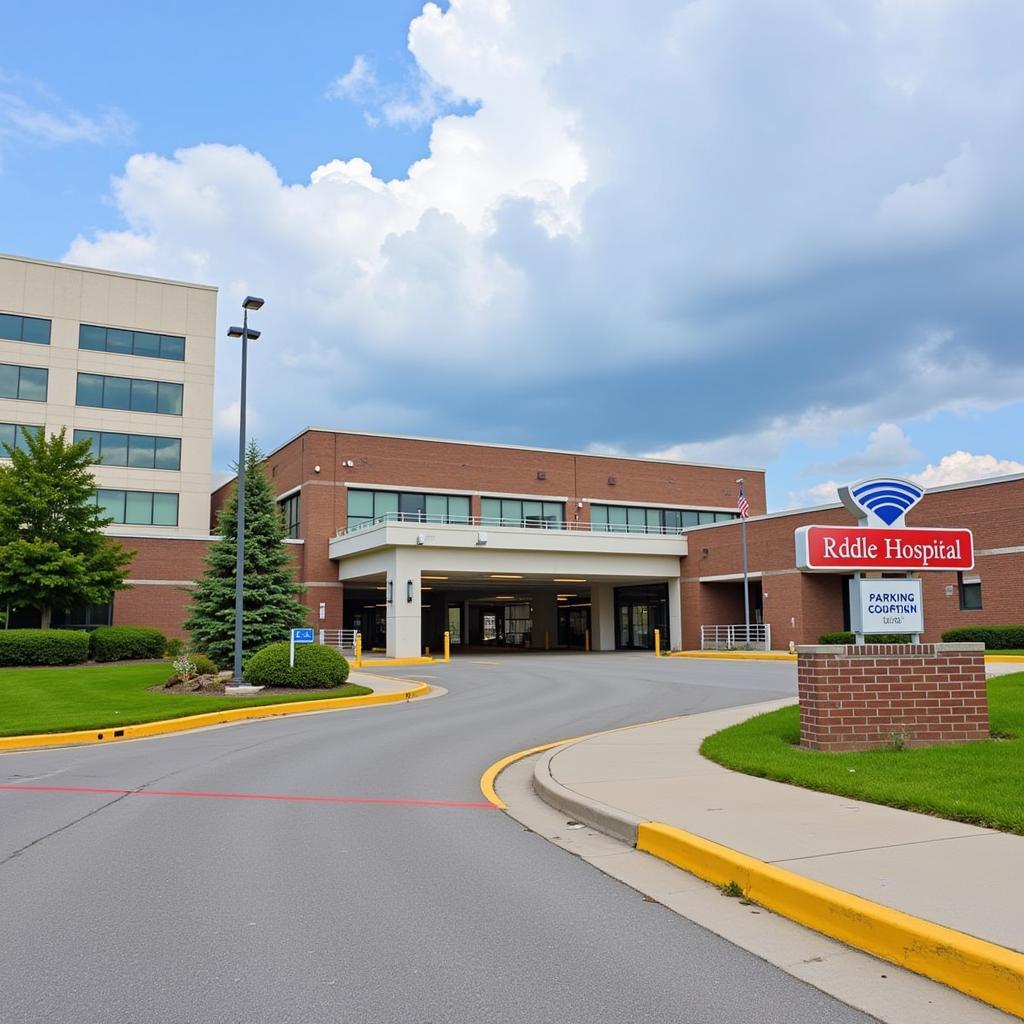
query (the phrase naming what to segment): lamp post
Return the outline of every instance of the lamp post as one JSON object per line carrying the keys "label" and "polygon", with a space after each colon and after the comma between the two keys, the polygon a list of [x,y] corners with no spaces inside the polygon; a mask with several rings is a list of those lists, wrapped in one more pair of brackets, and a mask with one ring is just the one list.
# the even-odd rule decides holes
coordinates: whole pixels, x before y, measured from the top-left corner
{"label": "lamp post", "polygon": [[237,686],[242,684],[243,595],[244,585],[245,488],[246,478],[246,405],[247,373],[247,345],[249,340],[256,341],[260,336],[260,331],[248,328],[248,312],[258,310],[264,305],[264,299],[249,295],[242,301],[243,315],[243,327],[231,326],[227,336],[241,339],[241,370],[239,443],[237,499],[236,570],[234,656],[232,682]]}

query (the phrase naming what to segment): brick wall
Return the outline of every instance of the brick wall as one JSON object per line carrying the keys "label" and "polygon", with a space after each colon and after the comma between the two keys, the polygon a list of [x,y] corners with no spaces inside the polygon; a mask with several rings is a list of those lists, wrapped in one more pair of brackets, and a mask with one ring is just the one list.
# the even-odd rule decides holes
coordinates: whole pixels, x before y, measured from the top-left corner
{"label": "brick wall", "polygon": [[798,648],[798,681],[801,747],[823,751],[863,750],[890,747],[896,742],[911,747],[989,739],[989,726],[983,644],[860,645],[859,646],[814,646]]}

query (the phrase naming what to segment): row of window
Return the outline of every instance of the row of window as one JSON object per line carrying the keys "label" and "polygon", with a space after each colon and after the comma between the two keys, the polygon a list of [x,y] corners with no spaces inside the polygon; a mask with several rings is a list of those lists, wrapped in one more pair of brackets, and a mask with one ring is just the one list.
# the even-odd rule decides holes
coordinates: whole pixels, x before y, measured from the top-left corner
{"label": "row of window", "polygon": [[689,527],[736,519],[737,513],[730,512],[621,506],[591,505],[591,528],[596,532],[678,533]]}
{"label": "row of window", "polygon": [[359,490],[349,490],[348,495],[348,528],[360,525],[385,515],[391,515],[404,521],[443,523],[469,523],[470,505],[469,496],[427,494],[410,492]]}
{"label": "row of window", "polygon": [[79,373],[77,382],[76,403],[81,406],[142,412],[151,412],[182,416],[183,387],[180,383]]}
{"label": "row of window", "polygon": [[51,330],[51,321],[47,319],[0,313],[0,339],[27,342],[46,345],[50,344]]}
{"label": "row of window", "polygon": [[180,470],[181,458],[181,438],[76,429],[74,433],[74,441],[90,440],[95,461],[104,465],[152,469]]}
{"label": "row of window", "polygon": [[486,523],[505,526],[546,527],[559,527],[564,515],[564,503],[551,501],[489,498],[481,499],[481,515]]}
{"label": "row of window", "polygon": [[7,458],[7,449],[2,446],[6,445],[13,449],[24,451],[27,449],[25,431],[42,429],[40,426],[8,423],[0,423],[0,458]]}
{"label": "row of window", "polygon": [[79,348],[83,349],[183,361],[185,357],[185,337],[164,335],[145,332],[82,324],[79,330]]}
{"label": "row of window", "polygon": [[135,525],[177,526],[179,497],[177,493],[99,489],[96,493],[96,502],[115,524]]}
{"label": "row of window", "polygon": [[10,364],[0,364],[0,398],[45,402],[47,397],[48,373],[47,368],[21,366]]}

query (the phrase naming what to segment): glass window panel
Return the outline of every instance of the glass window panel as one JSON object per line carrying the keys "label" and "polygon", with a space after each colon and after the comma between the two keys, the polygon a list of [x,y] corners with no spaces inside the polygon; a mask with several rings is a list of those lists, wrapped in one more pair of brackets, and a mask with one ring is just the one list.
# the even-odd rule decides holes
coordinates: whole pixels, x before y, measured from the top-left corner
{"label": "glass window panel", "polygon": [[125,520],[125,492],[118,490],[108,490],[102,489],[97,491],[97,501],[106,517],[111,518],[114,523],[123,524]]}
{"label": "glass window panel", "polygon": [[470,514],[470,500],[468,496],[449,496],[448,501],[448,510],[449,522],[468,522]]}
{"label": "glass window panel", "polygon": [[555,502],[544,502],[542,514],[546,522],[553,525],[557,525],[561,522],[564,515],[564,507],[561,503]]}
{"label": "glass window panel", "polygon": [[157,412],[174,415],[182,415],[183,393],[183,388],[181,384],[165,382],[159,382]]}
{"label": "glass window panel", "polygon": [[626,507],[608,506],[608,522],[610,531],[621,532],[625,532],[627,523],[627,511]]}
{"label": "glass window panel", "polygon": [[664,524],[666,531],[676,531],[682,526],[682,518],[680,510],[673,510],[665,509],[663,513]]}
{"label": "glass window panel", "polygon": [[404,520],[423,521],[425,510],[425,497],[423,494],[407,493],[401,493],[399,503],[399,510]]}
{"label": "glass window panel", "polygon": [[158,383],[154,381],[136,379],[131,381],[131,410],[142,412],[156,412],[158,404]]}
{"label": "glass window panel", "polygon": [[444,495],[432,495],[428,494],[426,497],[425,511],[428,522],[441,523],[446,521],[448,517],[448,498]]}
{"label": "glass window panel", "polygon": [[158,357],[160,354],[160,336],[150,333],[138,331],[134,333],[134,345],[133,350],[135,355],[151,357]]}
{"label": "glass window panel", "polygon": [[47,397],[47,388],[48,372],[46,368],[28,367],[21,367],[18,395],[19,399],[45,402]]}
{"label": "glass window panel", "polygon": [[28,451],[28,436],[37,433],[43,429],[40,425],[20,425],[17,429],[17,436],[16,445],[19,450]]}
{"label": "glass window panel", "polygon": [[105,328],[91,325],[81,324],[79,332],[79,348],[84,349],[102,351],[106,349],[106,338],[107,332]]}
{"label": "glass window panel", "polygon": [[662,531],[662,515],[661,510],[655,509],[646,509],[646,524],[648,532],[659,533]]}
{"label": "glass window panel", "polygon": [[393,514],[399,512],[399,496],[397,492],[375,492],[374,497],[374,515],[377,517],[387,514]]}
{"label": "glass window panel", "polygon": [[83,406],[103,407],[103,388],[104,380],[102,376],[93,374],[78,373],[76,403]]}
{"label": "glass window panel", "polygon": [[155,468],[155,448],[156,438],[148,435],[130,435],[128,443],[128,466],[140,468]]}
{"label": "glass window panel", "polygon": [[51,321],[47,319],[28,317],[24,317],[22,325],[22,341],[40,344],[50,344]]}
{"label": "glass window panel", "polygon": [[702,511],[698,513],[698,520],[700,525],[711,523],[715,522],[715,512]]}
{"label": "glass window panel", "polygon": [[0,398],[17,398],[18,392],[19,369],[16,365],[0,364]]}
{"label": "glass window panel", "polygon": [[594,530],[598,532],[606,532],[608,528],[608,510],[606,506],[596,505],[591,505],[591,525]]}
{"label": "glass window panel", "polygon": [[179,498],[177,493],[153,493],[152,498],[152,525],[169,526],[176,526],[178,522],[178,510]]}
{"label": "glass window panel", "polygon": [[645,532],[646,524],[646,517],[644,508],[631,507],[627,509],[627,519],[629,532]]}
{"label": "glass window panel", "polygon": [[183,361],[185,357],[185,338],[176,336],[161,336],[159,347],[159,354],[161,358]]}
{"label": "glass window panel", "polygon": [[74,432],[73,439],[75,443],[87,440],[90,442],[93,461],[99,460],[101,449],[101,432],[95,431],[76,429]]}
{"label": "glass window panel", "polygon": [[0,314],[0,338],[15,341],[21,340],[22,332],[22,317],[10,314]]}
{"label": "glass window panel", "polygon": [[100,435],[100,450],[103,464],[113,466],[128,466],[128,434],[113,432],[105,432]]}
{"label": "glass window panel", "polygon": [[521,525],[523,516],[522,507],[522,501],[513,499],[501,499],[501,525],[516,526]]}
{"label": "glass window panel", "polygon": [[369,491],[349,490],[347,504],[349,522],[355,516],[373,518],[373,492]]}
{"label": "glass window panel", "polygon": [[17,434],[18,432],[15,424],[0,423],[0,458],[9,458],[8,453],[4,445],[10,446],[12,449],[16,446]]}
{"label": "glass window panel", "polygon": [[127,378],[111,377],[103,377],[103,400],[102,404],[104,408],[127,410],[131,408],[131,380]]}
{"label": "glass window panel", "polygon": [[126,496],[125,523],[136,525],[150,525],[153,521],[153,492],[143,492],[127,491]]}
{"label": "glass window panel", "polygon": [[106,332],[106,351],[119,354],[131,354],[133,349],[132,342],[133,332],[127,330],[112,328],[108,328]]}
{"label": "glass window panel", "polygon": [[715,521],[718,522],[730,521],[735,518],[734,514],[729,512],[715,512]]}
{"label": "glass window panel", "polygon": [[696,511],[684,510],[682,513],[682,525],[685,527],[695,526],[699,524],[699,515]]}
{"label": "glass window panel", "polygon": [[181,458],[181,440],[177,438],[158,437],[154,439],[155,445],[155,469],[180,470]]}
{"label": "glass window panel", "polygon": [[527,526],[535,527],[543,525],[543,507],[541,501],[523,501],[521,504],[521,513],[523,521]]}
{"label": "glass window panel", "polygon": [[481,501],[481,515],[486,520],[496,520],[500,518],[501,512],[501,503],[500,499],[484,497]]}

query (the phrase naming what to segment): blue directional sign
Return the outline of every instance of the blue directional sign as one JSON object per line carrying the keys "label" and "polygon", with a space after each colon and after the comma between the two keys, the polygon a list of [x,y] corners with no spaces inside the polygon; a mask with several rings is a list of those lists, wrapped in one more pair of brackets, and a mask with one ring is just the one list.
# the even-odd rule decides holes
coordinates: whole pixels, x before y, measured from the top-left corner
{"label": "blue directional sign", "polygon": [[291,631],[291,636],[292,642],[297,644],[310,643],[314,643],[314,629],[310,628],[296,628]]}

